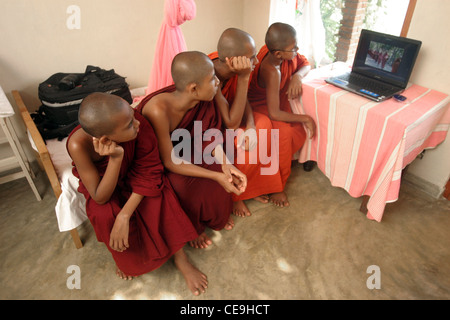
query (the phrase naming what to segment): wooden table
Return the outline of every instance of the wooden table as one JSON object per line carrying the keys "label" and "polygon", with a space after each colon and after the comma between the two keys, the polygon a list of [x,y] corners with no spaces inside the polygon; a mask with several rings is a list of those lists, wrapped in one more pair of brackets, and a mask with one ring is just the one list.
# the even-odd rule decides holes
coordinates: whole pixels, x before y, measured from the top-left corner
{"label": "wooden table", "polygon": [[386,203],[397,201],[400,186],[402,169],[410,163],[426,148],[434,148],[445,140],[450,124],[450,97],[446,94],[424,87],[412,84],[402,94],[408,98],[405,102],[398,102],[393,99],[378,103],[328,84],[324,80],[326,76],[323,71],[315,76],[309,76],[303,83],[303,94],[301,99],[291,103],[294,112],[308,114],[316,120],[317,130],[316,136],[305,144],[299,156],[299,161],[303,163],[309,160],[316,161],[319,169],[330,179],[332,185],[343,188],[353,197],[365,196],[367,209],[367,217],[378,222],[382,219]]}

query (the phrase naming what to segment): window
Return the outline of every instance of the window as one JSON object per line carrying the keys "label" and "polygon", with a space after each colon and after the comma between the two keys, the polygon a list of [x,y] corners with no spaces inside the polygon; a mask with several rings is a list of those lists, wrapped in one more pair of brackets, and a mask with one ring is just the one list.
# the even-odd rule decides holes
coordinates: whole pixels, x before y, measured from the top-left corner
{"label": "window", "polygon": [[396,35],[400,35],[404,23],[410,0],[320,0],[323,24],[326,31],[326,55],[327,61],[321,64],[329,63],[335,61],[352,61],[355,54],[361,29],[367,29],[379,32]]}
{"label": "window", "polygon": [[271,0],[271,4],[269,24],[277,21],[291,24],[297,31],[298,43],[301,53],[306,56],[313,66],[325,65],[337,61],[352,61],[355,54],[361,29],[365,28],[375,31],[397,35],[404,35],[404,21],[410,19],[416,0]]}

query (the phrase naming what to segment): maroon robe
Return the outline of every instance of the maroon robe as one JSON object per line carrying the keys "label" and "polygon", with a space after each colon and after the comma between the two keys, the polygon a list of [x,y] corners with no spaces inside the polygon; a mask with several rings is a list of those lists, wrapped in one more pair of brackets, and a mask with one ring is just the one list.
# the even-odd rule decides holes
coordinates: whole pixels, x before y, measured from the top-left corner
{"label": "maroon robe", "polygon": [[[135,117],[140,123],[137,139],[120,144],[124,150],[124,157],[122,161],[117,187],[107,204],[98,204],[91,197],[81,180],[78,189],[86,198],[86,213],[94,228],[98,241],[104,242],[111,253],[119,269],[127,275],[136,276],[152,271],[160,266],[185,245],[185,243],[194,239],[198,236],[189,219],[182,209],[169,181],[165,175],[163,166],[160,159],[156,136],[151,126],[140,113],[135,112]],[[132,192],[145,196],[129,220],[129,248],[122,252],[118,252],[110,248],[109,244],[111,231],[116,217],[130,196]],[[108,156],[95,164],[102,177],[108,164]],[[73,172],[76,177],[80,178],[77,169],[74,165]],[[81,127],[79,125],[70,135],[68,141],[73,133]]]}
{"label": "maroon robe", "polygon": [[[169,172],[166,173],[180,201],[182,207],[192,222],[195,228],[199,234],[203,233],[206,227],[216,230],[220,230],[224,228],[228,221],[232,208],[232,201],[231,194],[227,192],[219,183],[210,179],[187,176]],[[188,111],[178,125],[176,129],[186,129],[190,133],[191,141],[191,162],[207,169],[219,172],[222,172],[221,165],[216,163],[208,164],[203,161],[203,156],[201,164],[194,161],[195,153],[202,152],[214,139],[210,141],[202,141],[201,150],[194,150],[194,121],[202,121],[202,136],[205,131],[209,129],[215,129],[220,130],[225,140],[225,135],[222,126],[222,120],[219,111],[213,101],[204,101]],[[141,113],[143,108],[150,99],[158,94],[165,92],[173,92],[176,86],[172,85],[157,91],[145,97],[136,108]]]}

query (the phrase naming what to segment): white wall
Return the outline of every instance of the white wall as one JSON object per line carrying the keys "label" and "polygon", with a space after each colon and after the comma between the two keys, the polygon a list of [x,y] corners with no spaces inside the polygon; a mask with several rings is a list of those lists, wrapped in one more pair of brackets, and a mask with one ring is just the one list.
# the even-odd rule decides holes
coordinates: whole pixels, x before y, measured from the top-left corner
{"label": "white wall", "polygon": [[[164,0],[134,0],[130,1],[114,0],[1,0],[0,8],[0,82],[6,93],[14,89],[22,91],[26,103],[35,106],[39,104],[37,97],[37,86],[52,74],[58,72],[83,72],[87,64],[97,65],[106,69],[114,68],[116,72],[126,77],[131,87],[146,86],[153,60],[153,55],[163,16]],[[197,10],[196,18],[181,25],[189,49],[202,51],[208,53],[216,48],[217,40],[223,30],[231,26],[242,28],[243,22],[243,0],[196,0]],[[79,5],[81,12],[81,30],[69,30],[66,26],[66,21],[71,15],[65,12],[71,4]]]}
{"label": "white wall", "polygon": [[[448,54],[450,51],[450,21],[449,17],[450,9],[450,1],[446,0],[418,0],[407,37],[417,39],[422,41],[422,46],[411,78],[411,82],[427,87],[449,94],[450,94],[450,59]],[[426,191],[436,197],[441,195],[450,176],[450,132],[446,140],[435,149],[431,149],[426,151],[423,159],[417,159],[412,163],[408,169],[408,176],[413,174],[412,178],[416,183],[422,181],[425,185]]]}
{"label": "white wall", "polygon": [[269,22],[270,6],[270,0],[245,0],[243,10],[244,16],[242,29],[251,34],[255,41],[256,45],[257,51],[265,44],[264,41]]}

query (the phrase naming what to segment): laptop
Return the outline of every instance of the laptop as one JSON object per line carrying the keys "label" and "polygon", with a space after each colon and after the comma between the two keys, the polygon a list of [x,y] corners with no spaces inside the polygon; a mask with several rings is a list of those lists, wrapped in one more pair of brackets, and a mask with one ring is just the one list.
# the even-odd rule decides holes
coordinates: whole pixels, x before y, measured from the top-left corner
{"label": "laptop", "polygon": [[400,93],[406,88],[422,42],[417,40],[385,34],[363,29],[360,36],[356,53],[351,72],[336,76],[330,77],[325,80],[328,83],[378,102],[383,101],[391,97]]}

